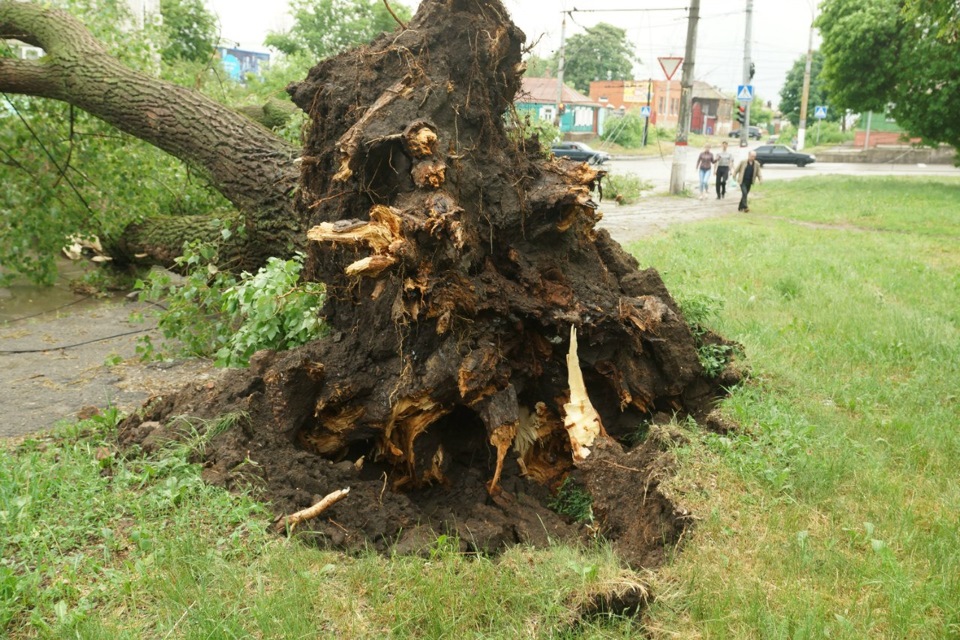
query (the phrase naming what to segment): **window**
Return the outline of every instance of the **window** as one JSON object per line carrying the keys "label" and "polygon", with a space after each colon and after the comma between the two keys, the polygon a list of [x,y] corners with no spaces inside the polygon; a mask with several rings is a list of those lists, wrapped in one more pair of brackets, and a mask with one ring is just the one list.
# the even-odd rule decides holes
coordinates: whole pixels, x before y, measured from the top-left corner
{"label": "window", "polygon": [[574,109],[574,126],[579,127],[592,127],[594,119],[593,116],[593,109],[586,107],[579,107]]}

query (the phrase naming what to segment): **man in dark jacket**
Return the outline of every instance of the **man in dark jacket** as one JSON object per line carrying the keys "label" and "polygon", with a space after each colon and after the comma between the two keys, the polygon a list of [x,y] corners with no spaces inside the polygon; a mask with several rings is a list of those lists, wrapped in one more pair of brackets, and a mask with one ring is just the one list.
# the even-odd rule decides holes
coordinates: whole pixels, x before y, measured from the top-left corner
{"label": "man in dark jacket", "polygon": [[756,161],[756,152],[751,150],[748,155],[747,159],[740,162],[734,174],[734,179],[739,183],[742,195],[741,200],[739,204],[738,211],[749,212],[748,203],[748,194],[753,184],[761,182],[762,172],[760,163]]}

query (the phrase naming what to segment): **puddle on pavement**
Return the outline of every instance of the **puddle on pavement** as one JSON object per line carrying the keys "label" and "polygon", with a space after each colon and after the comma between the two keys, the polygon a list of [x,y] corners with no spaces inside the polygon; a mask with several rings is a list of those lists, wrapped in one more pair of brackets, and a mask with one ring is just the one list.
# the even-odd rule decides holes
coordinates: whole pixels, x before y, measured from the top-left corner
{"label": "puddle on pavement", "polygon": [[58,276],[54,285],[42,286],[31,283],[24,278],[17,278],[7,286],[0,286],[0,326],[32,317],[40,317],[58,312],[68,313],[102,304],[103,300],[88,295],[75,293],[70,286],[71,282],[82,277],[86,272],[96,267],[84,261],[73,262],[62,258],[58,263]]}

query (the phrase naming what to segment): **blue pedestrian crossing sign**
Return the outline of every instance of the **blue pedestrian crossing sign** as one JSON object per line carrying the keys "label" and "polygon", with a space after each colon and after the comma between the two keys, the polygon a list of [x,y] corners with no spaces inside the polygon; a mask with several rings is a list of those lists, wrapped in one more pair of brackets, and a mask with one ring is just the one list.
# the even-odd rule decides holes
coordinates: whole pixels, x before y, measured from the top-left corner
{"label": "blue pedestrian crossing sign", "polygon": [[642,106],[640,110],[640,115],[645,118],[650,117],[651,113],[651,110],[649,106]]}
{"label": "blue pedestrian crossing sign", "polygon": [[825,119],[827,116],[827,112],[828,106],[816,106],[815,109],[814,117],[818,119]]}
{"label": "blue pedestrian crossing sign", "polygon": [[736,99],[740,102],[752,102],[754,95],[754,89],[752,85],[738,85],[737,95]]}

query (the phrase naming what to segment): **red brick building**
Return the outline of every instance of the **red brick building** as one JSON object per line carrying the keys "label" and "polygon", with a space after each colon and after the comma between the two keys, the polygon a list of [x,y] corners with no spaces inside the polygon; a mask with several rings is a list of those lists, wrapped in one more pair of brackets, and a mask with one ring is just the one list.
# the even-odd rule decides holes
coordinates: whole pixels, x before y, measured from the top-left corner
{"label": "red brick building", "polygon": [[[630,111],[649,104],[651,111],[651,124],[675,129],[678,121],[681,93],[681,83],[677,80],[636,80],[618,81],[595,81],[590,84],[590,100],[615,111]],[[694,81],[691,117],[691,131],[703,133],[724,134],[731,130],[734,106],[734,100],[706,82]]]}

